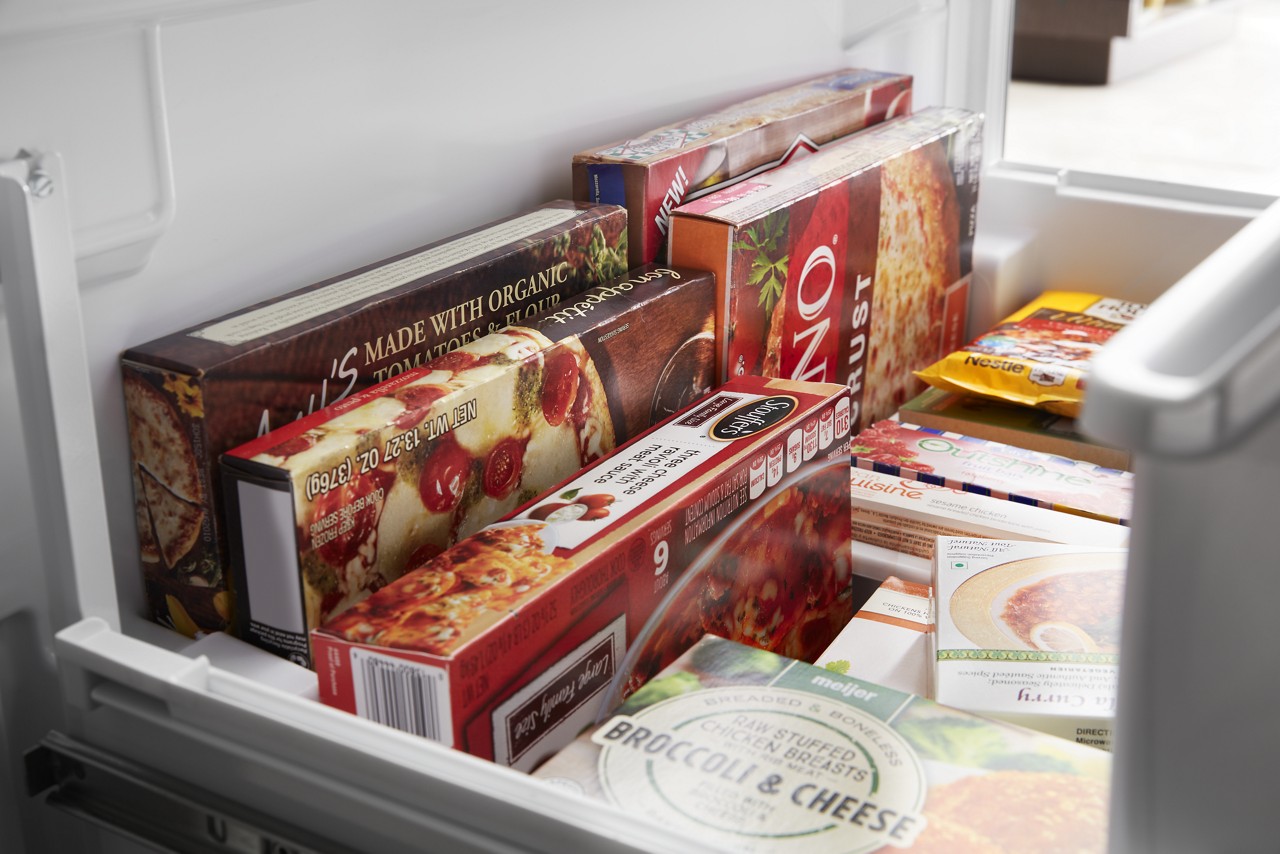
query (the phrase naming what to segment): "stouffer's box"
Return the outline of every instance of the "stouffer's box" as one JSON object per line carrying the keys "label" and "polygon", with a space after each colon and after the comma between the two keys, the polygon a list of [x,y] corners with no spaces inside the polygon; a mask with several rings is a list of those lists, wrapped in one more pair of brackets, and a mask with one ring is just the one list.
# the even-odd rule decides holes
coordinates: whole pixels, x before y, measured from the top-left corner
{"label": "stouffer's box", "polygon": [[598,711],[618,703],[707,632],[813,660],[852,616],[849,562],[847,445],[850,425],[846,387],[742,377],[585,469],[505,520],[482,530],[370,596],[311,634],[321,698],[326,703],[509,766],[530,770],[593,722]]}
{"label": "stouffer's box", "polygon": [[683,205],[672,214],[670,260],[716,272],[718,293],[719,367],[722,377],[756,374],[812,381],[843,382],[851,387],[855,429],[887,416],[925,387],[913,374],[964,342],[981,158],[981,115],[958,109],[932,108],[858,132],[794,164],[777,168]]}
{"label": "stouffer's box", "polygon": [[218,466],[219,454],[504,326],[549,309],[590,287],[626,272],[626,211],[612,205],[592,206],[559,200],[415,249],[126,350],[121,359],[140,558],[150,618],[189,635],[228,628],[234,610]]}
{"label": "stouffer's box", "polygon": [[609,715],[533,772],[535,777],[592,802],[601,801],[679,832],[717,851],[783,854],[811,852],[1106,852],[1110,756],[1104,752],[950,708],[906,692],[713,637],[706,637]]}
{"label": "stouffer's box", "polygon": [[713,283],[710,273],[651,265],[561,302],[555,310],[470,343],[227,453],[223,459],[229,545],[238,596],[237,633],[242,639],[307,665],[307,632],[417,564],[494,521],[704,394],[713,383]]}
{"label": "stouffer's box", "polygon": [[760,172],[811,153],[828,142],[889,118],[911,112],[911,76],[860,69],[846,69],[743,101],[721,110],[575,154],[572,165],[574,199],[623,205],[629,210],[630,262],[634,265],[663,259],[672,209],[718,188],[743,181]]}

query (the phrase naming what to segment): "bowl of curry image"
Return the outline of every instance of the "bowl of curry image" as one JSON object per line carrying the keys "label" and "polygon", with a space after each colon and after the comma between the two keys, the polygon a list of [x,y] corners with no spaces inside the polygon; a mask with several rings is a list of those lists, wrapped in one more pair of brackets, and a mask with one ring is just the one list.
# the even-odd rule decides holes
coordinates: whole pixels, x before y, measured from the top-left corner
{"label": "bowl of curry image", "polygon": [[1053,554],[1013,560],[982,571],[963,582],[952,596],[949,607],[951,619],[959,631],[976,646],[984,649],[1116,654],[1119,648],[1126,551]]}

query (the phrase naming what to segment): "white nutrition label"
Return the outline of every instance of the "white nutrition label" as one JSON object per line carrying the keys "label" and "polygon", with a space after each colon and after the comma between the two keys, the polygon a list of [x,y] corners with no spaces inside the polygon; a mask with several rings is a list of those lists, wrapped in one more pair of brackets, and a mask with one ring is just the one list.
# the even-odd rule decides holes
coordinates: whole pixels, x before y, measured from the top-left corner
{"label": "white nutrition label", "polygon": [[328,312],[343,308],[366,298],[388,291],[573,219],[580,212],[569,209],[543,209],[493,226],[377,268],[333,283],[317,290],[289,297],[193,331],[189,335],[231,346],[235,346],[313,319]]}

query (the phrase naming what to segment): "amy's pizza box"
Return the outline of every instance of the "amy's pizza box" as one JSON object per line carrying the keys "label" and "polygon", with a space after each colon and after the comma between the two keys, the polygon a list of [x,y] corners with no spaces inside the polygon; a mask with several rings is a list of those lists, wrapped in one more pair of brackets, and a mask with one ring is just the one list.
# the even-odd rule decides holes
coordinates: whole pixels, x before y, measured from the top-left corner
{"label": "amy's pizza box", "polygon": [[841,675],[862,679],[896,690],[923,696],[931,696],[930,684],[932,673],[930,635],[934,628],[932,587],[891,576],[885,580],[860,608],[848,624],[814,663]]}
{"label": "amy's pizza box", "polygon": [[227,628],[233,610],[218,464],[219,454],[510,323],[554,307],[575,294],[626,272],[626,212],[615,206],[590,206],[559,200],[415,249],[128,349],[121,358],[141,565],[150,618],[189,634]]}
{"label": "amy's pizza box", "polygon": [[405,569],[501,517],[704,394],[712,385],[713,280],[707,272],[650,265],[569,298],[527,322],[480,338],[228,452],[223,459],[229,547],[237,593],[237,634],[246,640],[306,664],[308,631],[403,573]]}
{"label": "amy's pizza box", "polygon": [[935,637],[935,698],[940,702],[1025,726],[1085,745],[1110,750],[1116,700],[1121,619],[1127,550],[978,539],[940,537],[935,557],[936,630]]}
{"label": "amy's pizza box", "polygon": [[951,708],[906,692],[709,636],[533,773],[535,777],[590,801],[598,800],[683,833],[717,851],[780,854],[811,852],[1106,852],[1110,754]]}
{"label": "amy's pizza box", "polygon": [[855,429],[889,415],[924,387],[914,373],[964,341],[980,167],[982,116],[959,109],[931,108],[863,130],[798,162],[771,170],[683,205],[672,214],[670,260],[717,273],[720,371],[723,377],[752,374],[848,384],[853,394]]}
{"label": "amy's pizza box", "polygon": [[[321,698],[323,702],[526,771],[571,740],[603,708],[610,708],[708,632],[813,660],[852,616],[848,554],[847,446],[850,422],[846,387],[741,377],[545,493],[507,518],[476,533],[369,596],[311,634]],[[432,719],[402,714],[399,684],[430,685]],[[398,674],[389,685],[382,673]]]}
{"label": "amy's pizza box", "polygon": [[1133,472],[1105,468],[1086,462],[887,419],[867,427],[856,436],[853,443],[854,464],[861,469],[1011,501],[1126,525],[1131,513],[1134,477]]}
{"label": "amy's pizza box", "polygon": [[624,205],[629,212],[630,260],[633,265],[664,259],[671,212],[676,206],[722,187],[743,181],[760,172],[817,150],[824,144],[895,115],[903,115],[911,111],[911,76],[860,69],[845,69],[749,99],[706,115],[695,117],[575,154],[572,164],[573,193],[576,200]]}
{"label": "amy's pizza box", "polygon": [[[1127,526],[972,492],[907,476],[853,467],[850,472],[852,537],[860,547],[874,547],[879,554],[888,554],[892,572],[920,584],[932,583],[935,540],[940,536],[979,537],[1113,547],[1127,546],[1130,532]],[[855,551],[854,572],[862,575],[874,572],[887,561],[863,563]]]}

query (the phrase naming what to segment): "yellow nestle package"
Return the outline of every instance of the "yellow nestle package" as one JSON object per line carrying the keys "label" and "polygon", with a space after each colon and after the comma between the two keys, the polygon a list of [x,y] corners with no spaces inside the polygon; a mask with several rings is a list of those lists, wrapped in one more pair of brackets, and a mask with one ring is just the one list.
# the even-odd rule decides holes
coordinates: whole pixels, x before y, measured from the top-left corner
{"label": "yellow nestle package", "polygon": [[1142,304],[1080,292],[1048,291],[958,351],[954,351],[916,375],[933,386],[952,392],[971,394],[1036,407],[1070,417],[1078,416],[1085,392],[1086,378],[1093,355],[1110,337],[1137,317],[1147,307]]}

